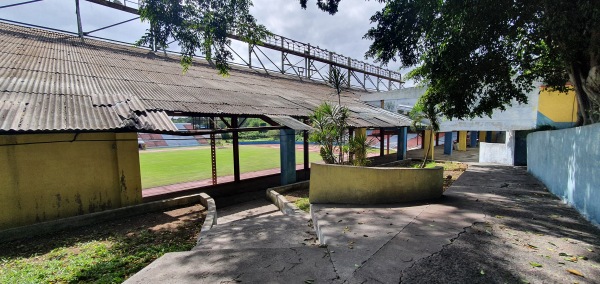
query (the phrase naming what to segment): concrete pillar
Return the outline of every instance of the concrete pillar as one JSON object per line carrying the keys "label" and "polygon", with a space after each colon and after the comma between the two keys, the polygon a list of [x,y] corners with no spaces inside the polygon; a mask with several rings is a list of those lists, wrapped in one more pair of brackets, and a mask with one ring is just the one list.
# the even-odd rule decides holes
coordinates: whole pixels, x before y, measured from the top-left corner
{"label": "concrete pillar", "polygon": [[447,155],[452,155],[453,145],[453,132],[446,132],[444,136],[444,154]]}
{"label": "concrete pillar", "polygon": [[477,146],[478,132],[476,131],[471,131],[470,136],[471,136],[470,145],[471,148],[476,148]]}
{"label": "concrete pillar", "polygon": [[406,159],[407,145],[407,127],[402,127],[398,129],[398,133],[397,154],[397,160],[402,160]]}
{"label": "concrete pillar", "polygon": [[142,202],[142,188],[141,181],[140,164],[138,146],[135,142],[137,139],[137,133],[133,132],[134,133],[115,133],[115,149],[117,165],[117,172],[119,177],[120,195],[120,200],[112,199],[114,208],[128,206],[138,204]]}
{"label": "concrete pillar", "polygon": [[424,133],[424,139],[423,143],[424,147],[424,155],[427,151],[427,149],[429,149],[429,153],[426,158],[433,160],[434,158],[434,150],[435,142],[434,144],[435,133],[431,130],[425,130]]}
{"label": "concrete pillar", "polygon": [[466,147],[467,133],[466,131],[459,131],[458,134],[458,151],[466,151]]}
{"label": "concrete pillar", "polygon": [[515,146],[516,140],[515,131],[507,131],[506,133],[506,137],[505,141],[507,152],[507,156],[509,161],[509,165],[515,165],[514,160],[515,162],[514,156],[515,158]]}
{"label": "concrete pillar", "polygon": [[484,131],[480,131],[479,134],[479,141],[482,142],[487,142],[486,139],[486,134],[488,134]]}
{"label": "concrete pillar", "polygon": [[280,156],[281,178],[281,185],[285,185],[297,182],[296,181],[295,142],[295,131],[292,129],[280,129]]}

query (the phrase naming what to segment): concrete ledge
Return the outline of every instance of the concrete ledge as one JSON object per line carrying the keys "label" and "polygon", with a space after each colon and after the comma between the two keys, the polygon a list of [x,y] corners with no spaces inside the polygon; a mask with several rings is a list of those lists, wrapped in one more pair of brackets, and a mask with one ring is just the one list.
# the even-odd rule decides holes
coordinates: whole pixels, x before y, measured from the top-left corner
{"label": "concrete ledge", "polygon": [[281,193],[287,192],[300,189],[306,189],[310,186],[308,181],[301,182],[277,187],[270,188],[266,190],[266,196],[272,203],[278,207],[281,212],[285,215],[295,215],[299,214],[304,215],[304,212],[297,207],[294,203],[288,201]]}
{"label": "concrete ledge", "polygon": [[315,204],[310,204],[310,216],[313,221],[313,228],[317,236],[317,240],[318,240],[320,245],[327,245],[327,240],[324,234],[323,234],[321,226],[319,220],[320,219],[315,216],[317,210],[319,210],[321,205]]}
{"label": "concrete ledge", "polygon": [[351,204],[381,204],[407,202],[439,198],[443,193],[443,167],[421,169],[384,167],[361,167],[312,163],[311,168],[309,199],[311,204],[318,203]]}
{"label": "concrete ledge", "polygon": [[[99,222],[108,221],[164,210],[172,208],[181,207],[196,203],[200,203],[208,209],[204,202],[204,197],[200,194],[195,194],[186,196],[168,199],[115,209],[49,221],[0,231],[0,242],[5,242],[17,239],[51,233],[62,230],[75,228],[94,224]],[[209,195],[203,194],[211,199]]]}
{"label": "concrete ledge", "polygon": [[201,235],[205,232],[209,231],[213,226],[217,224],[217,218],[216,205],[214,199],[209,196],[208,194],[204,193],[200,193],[200,203],[205,207],[207,211],[205,219],[198,237],[197,238],[197,243],[199,243],[201,239]]}

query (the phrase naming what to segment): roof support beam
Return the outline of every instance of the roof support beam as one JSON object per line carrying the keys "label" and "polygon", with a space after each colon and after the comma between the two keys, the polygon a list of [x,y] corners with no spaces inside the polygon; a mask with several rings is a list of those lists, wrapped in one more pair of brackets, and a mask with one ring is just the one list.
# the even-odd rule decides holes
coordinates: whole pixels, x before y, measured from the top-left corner
{"label": "roof support beam", "polygon": [[[136,20],[140,18],[141,17],[136,17],[131,19],[123,21],[107,26],[90,31],[82,33],[84,34],[82,35],[88,35],[92,33],[106,29],[119,25]],[[79,13],[78,14],[79,16]]]}
{"label": "roof support beam", "polygon": [[79,0],[75,0],[76,10],[77,25],[78,29],[78,34],[79,38],[83,41],[84,40],[83,37],[84,35],[82,27],[81,14],[80,9]]}
{"label": "roof support beam", "polygon": [[0,9],[12,7],[17,6],[28,4],[36,2],[44,1],[42,0],[30,0],[32,1],[28,1],[17,3],[1,6],[0,5]]}
{"label": "roof support beam", "polygon": [[[309,133],[306,129],[304,132],[303,130],[303,154],[304,170],[307,171],[309,170]],[[305,124],[309,124],[309,120],[305,118],[304,122]]]}
{"label": "roof support beam", "polygon": [[[217,184],[217,171],[216,162],[217,164],[216,157],[216,137],[215,133],[211,133],[210,136],[211,157],[211,170],[212,176],[211,174],[212,180],[212,184],[215,185]],[[214,120],[215,119],[210,119],[210,126],[213,130],[214,129],[216,128],[216,124]]]}
{"label": "roof support beam", "polygon": [[380,144],[380,156],[384,156],[385,155],[385,151],[384,146],[385,148],[385,142],[384,137],[385,139],[385,133],[384,128],[380,128],[380,138],[379,136]]}
{"label": "roof support beam", "polygon": [[[234,182],[239,182],[240,180],[240,173],[239,140],[239,132],[234,130],[232,135],[233,151],[233,155],[234,177]],[[238,127],[238,117],[236,116],[232,116],[231,119],[231,126],[233,129],[237,129]]]}

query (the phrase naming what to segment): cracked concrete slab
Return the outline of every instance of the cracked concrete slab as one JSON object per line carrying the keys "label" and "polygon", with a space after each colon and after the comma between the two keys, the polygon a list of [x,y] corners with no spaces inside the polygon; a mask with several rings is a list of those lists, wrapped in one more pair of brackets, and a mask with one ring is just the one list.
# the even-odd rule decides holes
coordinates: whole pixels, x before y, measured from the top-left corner
{"label": "cracked concrete slab", "polygon": [[311,207],[311,214],[321,237],[321,243],[325,242],[330,250],[332,261],[341,279],[345,280],[351,278],[354,272],[383,247],[426,209],[428,205],[400,206],[394,205],[370,206],[356,207],[321,204],[316,204]]}

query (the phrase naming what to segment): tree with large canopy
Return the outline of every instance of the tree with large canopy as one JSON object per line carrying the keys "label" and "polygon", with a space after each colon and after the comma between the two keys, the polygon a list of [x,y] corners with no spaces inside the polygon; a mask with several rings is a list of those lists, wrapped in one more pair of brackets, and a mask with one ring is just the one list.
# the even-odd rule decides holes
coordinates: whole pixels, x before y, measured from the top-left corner
{"label": "tree with large canopy", "polygon": [[[549,88],[564,92],[573,87],[577,96],[579,125],[600,122],[600,0],[456,0],[379,0],[384,3],[383,9],[372,16],[371,21],[375,24],[364,37],[373,41],[365,55],[384,65],[397,59],[405,66],[414,68],[408,76],[428,87],[422,101],[426,111],[442,114],[448,118],[462,119],[490,115],[496,109],[503,110],[513,102],[527,103],[527,95],[534,87],[534,81],[541,81]],[[229,32],[235,32],[250,41],[258,42],[269,34],[264,27],[256,24],[249,12],[251,0],[199,0],[193,1],[145,0],[141,8],[142,19],[150,21],[149,35],[154,36],[159,46],[165,46],[169,38],[177,39],[182,48],[186,64],[196,48],[202,50],[209,60],[215,52],[220,72],[226,74],[228,66],[224,61],[229,55],[223,47]],[[318,8],[334,15],[338,10],[340,0],[316,0]],[[306,8],[307,0],[299,0],[300,6]],[[144,37],[142,41],[149,42],[149,37]]]}

